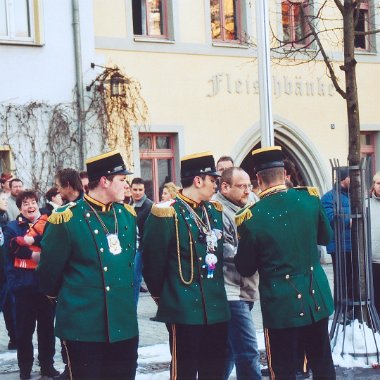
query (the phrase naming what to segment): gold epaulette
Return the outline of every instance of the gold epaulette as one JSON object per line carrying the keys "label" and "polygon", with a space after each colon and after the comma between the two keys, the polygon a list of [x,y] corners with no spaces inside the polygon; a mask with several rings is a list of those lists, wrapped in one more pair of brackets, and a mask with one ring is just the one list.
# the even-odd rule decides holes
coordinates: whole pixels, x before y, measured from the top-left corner
{"label": "gold epaulette", "polygon": [[252,217],[252,213],[249,206],[248,206],[243,209],[238,211],[235,216],[235,222],[237,226],[240,226],[244,221],[248,220]]}
{"label": "gold epaulette", "polygon": [[219,201],[211,200],[210,203],[212,203],[216,210],[222,212],[223,210],[223,206]]}
{"label": "gold epaulette", "polygon": [[317,187],[300,186],[299,186],[294,189],[301,190],[307,190],[310,195],[315,196],[319,198],[320,196],[320,195],[319,191]]}
{"label": "gold epaulette", "polygon": [[76,202],[71,202],[66,205],[62,207],[60,207],[55,210],[53,210],[52,214],[48,217],[48,222],[52,224],[60,224],[64,222],[67,222],[72,218],[73,214],[71,210],[70,211],[71,208],[76,206]]}
{"label": "gold epaulette", "polygon": [[124,204],[125,209],[134,216],[136,217],[137,215],[135,210],[132,206],[128,204]]}
{"label": "gold epaulette", "polygon": [[164,205],[168,202],[165,202],[165,204],[154,204],[152,207],[151,212],[154,216],[161,217],[173,217],[175,214],[176,213],[174,208],[172,206],[168,206]]}

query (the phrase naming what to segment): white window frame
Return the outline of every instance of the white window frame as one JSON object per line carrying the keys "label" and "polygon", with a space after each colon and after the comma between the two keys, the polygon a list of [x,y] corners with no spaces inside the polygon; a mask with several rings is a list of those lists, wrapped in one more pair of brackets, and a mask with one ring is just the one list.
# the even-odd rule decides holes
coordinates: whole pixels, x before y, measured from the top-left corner
{"label": "white window frame", "polygon": [[0,35],[0,43],[27,44],[42,44],[40,23],[41,15],[40,0],[27,0],[28,8],[29,12],[28,17],[30,32],[30,36],[26,37],[25,36],[21,37],[16,36],[15,25],[16,27],[16,17],[14,4],[16,0],[5,0],[6,14],[7,26],[8,30],[6,35]]}

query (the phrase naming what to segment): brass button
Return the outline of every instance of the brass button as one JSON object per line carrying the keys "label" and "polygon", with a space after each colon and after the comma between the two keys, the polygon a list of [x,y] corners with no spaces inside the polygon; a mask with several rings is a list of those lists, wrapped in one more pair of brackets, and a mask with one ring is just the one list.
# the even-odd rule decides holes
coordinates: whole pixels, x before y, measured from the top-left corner
{"label": "brass button", "polygon": [[110,287],[108,286],[106,286],[106,291],[110,291]]}
{"label": "brass button", "polygon": [[311,271],[314,271],[312,270],[314,269],[312,265],[310,268]]}
{"label": "brass button", "polygon": [[90,213],[86,213],[86,217],[89,218],[90,217]]}
{"label": "brass button", "polygon": [[199,261],[202,261],[202,257],[199,257]]}
{"label": "brass button", "polygon": [[285,277],[285,279],[289,279],[290,277],[290,275],[288,273]]}
{"label": "brass button", "polygon": [[319,306],[317,306],[316,309],[317,312],[320,311],[321,307]]}
{"label": "brass button", "polygon": [[304,313],[302,312],[299,314],[302,318],[304,315]]}
{"label": "brass button", "polygon": [[102,252],[104,252],[104,248],[100,248],[100,252],[104,253]]}
{"label": "brass button", "polygon": [[106,273],[108,271],[108,267],[105,267],[103,268]]}
{"label": "brass button", "polygon": [[97,234],[100,232],[96,229],[95,231],[94,229],[94,233]]}
{"label": "brass button", "polygon": [[128,225],[127,226],[126,224],[125,229],[128,230]]}
{"label": "brass button", "polygon": [[302,294],[298,294],[297,297],[299,299],[301,299],[302,298]]}
{"label": "brass button", "polygon": [[315,294],[315,290],[313,288],[311,292],[313,294]]}

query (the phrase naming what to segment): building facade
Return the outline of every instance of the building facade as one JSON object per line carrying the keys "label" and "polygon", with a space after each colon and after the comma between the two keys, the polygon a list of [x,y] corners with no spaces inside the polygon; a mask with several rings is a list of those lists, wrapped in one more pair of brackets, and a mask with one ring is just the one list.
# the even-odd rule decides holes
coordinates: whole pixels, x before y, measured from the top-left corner
{"label": "building facade", "polygon": [[[40,177],[48,178],[58,167],[69,166],[80,167],[87,156],[112,145],[107,142],[101,128],[94,131],[91,125],[95,113],[88,110],[94,102],[86,87],[99,88],[92,85],[104,67],[116,67],[141,86],[141,94],[149,111],[147,123],[132,122],[132,137],[129,148],[131,165],[135,175],[147,179],[147,194],[158,201],[163,183],[170,181],[179,182],[179,157],[193,152],[211,150],[215,156],[228,155],[252,174],[250,152],[260,144],[259,86],[256,41],[256,0],[65,0],[58,3],[44,0],[0,0],[0,54],[7,59],[0,60],[1,83],[0,92],[0,153],[1,171],[10,170],[34,186]],[[310,39],[310,26],[304,22],[304,15],[314,15],[323,2],[307,0],[270,0],[269,5],[271,29],[274,33],[271,71],[272,101],[275,143],[281,145],[287,157],[295,162],[303,184],[317,186],[322,193],[331,187],[331,159],[336,157],[342,165],[347,163],[348,139],[346,104],[343,98],[336,92],[317,47]],[[357,35],[355,40],[361,128],[361,153],[372,157],[371,172],[380,170],[380,115],[376,100],[380,86],[379,35]],[[315,28],[329,27],[333,32],[322,39],[335,68],[340,85],[345,88],[343,72],[339,68],[342,62],[342,36],[338,10],[333,0],[328,0],[323,21],[313,20]],[[357,31],[368,31],[380,24],[375,0],[366,0],[361,3],[357,16]],[[306,52],[298,52],[289,57],[290,47],[306,47]],[[77,115],[77,106],[82,102],[82,113]],[[37,105],[48,105],[43,112]]]}
{"label": "building facade", "polygon": [[[179,182],[179,158],[194,151],[211,150],[217,156],[230,154],[238,165],[243,165],[250,171],[249,154],[260,142],[259,88],[257,64],[255,2],[246,0],[197,0],[187,1],[165,0],[113,0],[111,8],[107,0],[94,0],[95,47],[97,54],[110,64],[116,64],[141,83],[143,95],[149,108],[150,124],[145,128],[135,127],[133,143],[134,173],[151,181],[148,192],[158,200],[161,185],[168,180]],[[348,152],[348,132],[345,100],[335,91],[320,55],[308,63],[298,64],[308,59],[300,55],[287,60],[276,59],[279,55],[274,52],[272,66],[273,108],[275,143],[282,146],[287,156],[294,161],[305,184],[317,186],[323,192],[331,186],[331,173],[330,158],[336,158],[346,165]],[[379,69],[378,36],[371,36],[355,41],[357,48],[357,74],[359,93],[363,154],[372,155],[373,170],[380,170],[380,158],[375,149],[379,146],[380,114],[374,105],[380,82]],[[284,42],[301,38],[307,31],[300,16],[312,2],[271,0],[270,5],[271,28]],[[358,28],[367,28],[371,19],[373,25],[379,19],[369,0],[365,5]],[[335,66],[339,67],[342,57],[342,46],[334,46],[334,42],[327,41],[327,50],[336,61]],[[344,77],[338,68],[337,75],[344,89]],[[332,0],[328,11],[338,13]],[[316,46],[309,46],[308,51],[316,51]]]}
{"label": "building facade", "polygon": [[0,126],[0,172],[10,171],[24,182],[24,186],[28,188],[32,187],[43,192],[53,184],[56,168],[66,166],[79,167],[82,160],[80,148],[77,90],[82,82],[91,81],[92,73],[89,67],[94,58],[93,4],[91,0],[76,1],[70,0],[55,2],[43,0],[2,0],[0,4]]}

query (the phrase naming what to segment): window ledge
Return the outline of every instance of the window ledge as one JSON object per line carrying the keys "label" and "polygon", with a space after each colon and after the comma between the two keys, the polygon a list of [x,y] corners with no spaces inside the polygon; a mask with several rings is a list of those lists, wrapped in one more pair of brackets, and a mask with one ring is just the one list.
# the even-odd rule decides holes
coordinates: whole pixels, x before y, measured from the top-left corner
{"label": "window ledge", "polygon": [[137,42],[144,42],[155,43],[174,44],[175,42],[176,41],[160,38],[151,37],[145,36],[134,36],[134,41]]}
{"label": "window ledge", "polygon": [[45,45],[42,43],[32,42],[26,41],[4,40],[0,39],[0,45],[8,45],[25,46],[38,47],[42,47]]}
{"label": "window ledge", "polygon": [[242,44],[231,42],[233,43],[227,42],[214,42],[216,41],[212,42],[212,46],[217,47],[230,48],[247,49],[249,48],[249,45],[247,44]]}
{"label": "window ledge", "polygon": [[357,49],[357,47],[354,51],[355,55],[357,54],[364,55],[375,56],[379,53],[375,52],[362,49]]}

